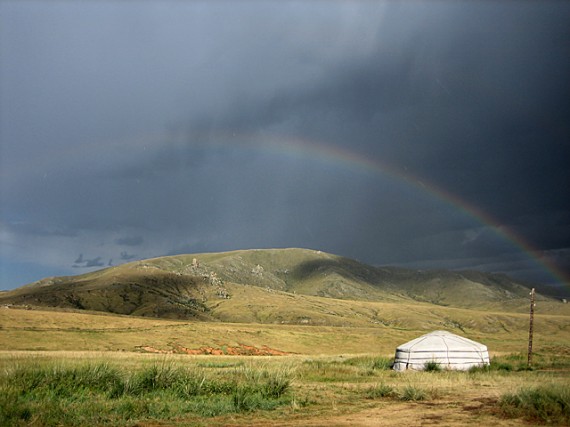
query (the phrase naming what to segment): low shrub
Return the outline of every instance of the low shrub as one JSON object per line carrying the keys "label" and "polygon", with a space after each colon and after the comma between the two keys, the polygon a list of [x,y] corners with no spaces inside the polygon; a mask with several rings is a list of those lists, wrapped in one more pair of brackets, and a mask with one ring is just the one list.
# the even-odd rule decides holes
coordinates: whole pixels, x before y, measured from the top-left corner
{"label": "low shrub", "polygon": [[514,364],[507,361],[500,361],[493,359],[488,365],[476,366],[469,369],[469,373],[494,372],[501,372],[530,371],[534,370],[534,368],[522,363]]}
{"label": "low shrub", "polygon": [[530,388],[524,388],[514,393],[508,393],[503,395],[500,400],[499,404],[504,415],[517,418],[522,417],[530,421],[539,421],[549,423],[564,425],[570,425],[570,388],[559,385],[549,385]]}
{"label": "low shrub", "polygon": [[489,364],[484,364],[486,365],[472,366],[473,367],[469,368],[468,373],[472,374],[483,373],[487,373],[491,372],[491,365]]}
{"label": "low shrub", "polygon": [[442,370],[441,366],[438,362],[434,361],[429,361],[424,364],[424,371],[431,372],[441,372]]}
{"label": "low shrub", "polygon": [[507,372],[516,371],[516,365],[512,362],[520,363],[520,356],[516,354],[515,355],[497,356],[491,358],[490,363],[482,365],[476,366],[471,367],[467,372],[471,373],[499,372],[497,371]]}

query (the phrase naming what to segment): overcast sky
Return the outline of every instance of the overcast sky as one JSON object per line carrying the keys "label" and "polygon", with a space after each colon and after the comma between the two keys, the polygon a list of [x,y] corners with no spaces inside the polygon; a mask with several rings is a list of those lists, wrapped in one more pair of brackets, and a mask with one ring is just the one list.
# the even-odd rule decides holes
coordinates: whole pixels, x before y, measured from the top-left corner
{"label": "overcast sky", "polygon": [[0,289],[10,289],[47,276],[77,274],[138,259],[162,255],[276,247],[305,247],[351,257],[375,265],[396,265],[413,268],[474,269],[506,273],[523,280],[556,284],[570,271],[570,2],[536,1],[418,1],[143,1],[0,1]]}

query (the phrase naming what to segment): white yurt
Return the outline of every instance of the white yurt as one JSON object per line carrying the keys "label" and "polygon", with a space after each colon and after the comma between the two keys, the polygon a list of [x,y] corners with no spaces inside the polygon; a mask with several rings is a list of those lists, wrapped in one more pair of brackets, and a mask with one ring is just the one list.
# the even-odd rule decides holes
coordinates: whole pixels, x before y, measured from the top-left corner
{"label": "white yurt", "polygon": [[409,369],[416,370],[424,370],[426,362],[435,362],[439,364],[442,369],[463,370],[467,370],[475,366],[489,365],[489,354],[486,346],[474,341],[446,331],[435,331],[424,335],[397,347],[393,369],[400,371]]}

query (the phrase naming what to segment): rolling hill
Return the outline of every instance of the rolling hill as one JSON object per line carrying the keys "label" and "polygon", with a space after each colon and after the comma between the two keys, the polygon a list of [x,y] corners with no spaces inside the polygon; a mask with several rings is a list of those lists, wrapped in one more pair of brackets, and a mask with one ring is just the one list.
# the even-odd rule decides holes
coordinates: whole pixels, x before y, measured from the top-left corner
{"label": "rolling hill", "polygon": [[[0,295],[0,304],[24,305],[95,311],[149,317],[211,321],[337,325],[355,325],[375,323],[395,325],[397,316],[380,316],[378,304],[372,307],[370,303],[411,304],[466,309],[519,312],[527,312],[529,288],[504,275],[476,272],[420,271],[389,267],[375,267],[350,259],[318,251],[303,249],[267,249],[172,256],[138,261],[77,276],[47,278]],[[539,294],[537,298],[550,314],[567,314],[568,305]]]}

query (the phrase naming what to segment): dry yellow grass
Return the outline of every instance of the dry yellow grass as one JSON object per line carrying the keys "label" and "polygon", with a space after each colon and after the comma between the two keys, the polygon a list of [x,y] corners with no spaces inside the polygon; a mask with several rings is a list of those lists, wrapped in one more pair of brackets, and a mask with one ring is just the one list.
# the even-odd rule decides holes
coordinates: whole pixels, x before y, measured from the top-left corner
{"label": "dry yellow grass", "polygon": [[[326,354],[330,355],[368,353],[391,355],[397,345],[434,329],[446,329],[485,343],[493,354],[526,351],[528,316],[515,313],[497,313],[439,307],[418,304],[412,305],[381,303],[360,303],[357,307],[353,302],[327,299],[330,303],[327,309],[340,313],[344,310],[351,310],[353,318],[359,319],[369,312],[382,313],[383,319],[391,319],[393,325],[374,324],[357,321],[350,327],[310,325],[206,322],[167,320],[81,312],[68,312],[45,310],[0,309],[0,348],[5,351],[106,351],[135,352],[146,346],[169,352],[176,345],[191,349],[207,346],[217,348],[242,344],[257,347],[266,346],[286,352],[311,355]],[[536,352],[570,351],[570,316],[537,314],[535,322],[535,348]],[[398,326],[398,319],[406,322],[406,328]]]}

